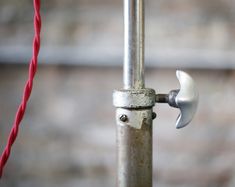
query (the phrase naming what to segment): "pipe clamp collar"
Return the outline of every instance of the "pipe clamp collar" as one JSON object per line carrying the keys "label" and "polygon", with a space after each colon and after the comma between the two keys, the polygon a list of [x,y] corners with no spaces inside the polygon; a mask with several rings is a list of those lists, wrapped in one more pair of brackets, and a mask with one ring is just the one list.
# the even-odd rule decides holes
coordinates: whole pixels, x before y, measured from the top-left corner
{"label": "pipe clamp collar", "polygon": [[153,89],[149,89],[145,88],[147,89],[129,89],[115,90],[113,94],[113,105],[118,108],[137,109],[146,108],[150,108],[154,106],[155,104],[155,92]]}

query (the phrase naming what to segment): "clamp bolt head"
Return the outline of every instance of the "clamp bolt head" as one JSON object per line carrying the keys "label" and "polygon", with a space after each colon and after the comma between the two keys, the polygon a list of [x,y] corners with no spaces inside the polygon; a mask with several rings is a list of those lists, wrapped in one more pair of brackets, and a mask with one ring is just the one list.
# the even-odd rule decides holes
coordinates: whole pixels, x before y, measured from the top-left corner
{"label": "clamp bolt head", "polygon": [[126,122],[127,122],[128,118],[127,115],[123,114],[121,115],[120,115],[119,119],[121,120],[119,121]]}
{"label": "clamp bolt head", "polygon": [[152,114],[152,119],[154,120],[157,116],[157,115],[154,111]]}

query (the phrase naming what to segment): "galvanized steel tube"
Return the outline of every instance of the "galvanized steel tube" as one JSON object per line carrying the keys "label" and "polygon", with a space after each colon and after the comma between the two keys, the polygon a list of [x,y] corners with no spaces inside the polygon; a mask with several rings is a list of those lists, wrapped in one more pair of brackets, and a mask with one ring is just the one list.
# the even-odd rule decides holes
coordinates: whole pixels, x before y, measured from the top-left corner
{"label": "galvanized steel tube", "polygon": [[143,123],[141,129],[137,129],[127,125],[123,125],[117,124],[117,140],[118,150],[117,154],[118,160],[118,170],[117,183],[117,187],[152,187],[152,109],[147,109],[143,112],[149,113],[149,119],[143,120]]}
{"label": "galvanized steel tube", "polygon": [[[117,142],[118,152],[117,150],[118,163],[117,186],[120,187],[152,187],[152,107],[146,107],[140,106],[140,108],[129,108],[123,107],[122,109],[118,108],[116,113],[117,127]],[[124,34],[125,32],[124,47],[124,89],[131,89],[140,90],[145,88],[144,73],[144,0],[124,0]],[[122,117],[125,112],[125,121]],[[140,125],[142,128],[135,128]]]}
{"label": "galvanized steel tube", "polygon": [[144,24],[144,0],[124,0],[124,88],[127,89],[132,88],[137,89],[144,88]]}

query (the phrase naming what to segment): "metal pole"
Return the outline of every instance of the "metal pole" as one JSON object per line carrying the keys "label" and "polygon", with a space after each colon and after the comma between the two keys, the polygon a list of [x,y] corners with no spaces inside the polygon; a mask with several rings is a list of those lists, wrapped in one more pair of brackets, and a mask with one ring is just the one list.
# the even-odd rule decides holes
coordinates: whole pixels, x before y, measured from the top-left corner
{"label": "metal pole", "polygon": [[187,74],[185,72],[177,71],[176,75],[180,82],[181,86],[181,90],[173,90],[168,94],[156,94],[154,90],[152,89],[145,88],[144,73],[144,0],[124,0],[124,72],[123,77],[124,89],[115,90],[113,94],[113,103],[116,108],[117,136],[117,158],[118,162],[117,181],[117,187],[152,187],[152,122],[156,115],[152,109],[156,102],[163,103],[168,103],[169,105],[180,109],[180,114],[177,119],[176,128],[181,128],[187,125],[191,120],[196,110],[198,99],[198,93],[192,78]]}
{"label": "metal pole", "polygon": [[[117,187],[152,187],[152,121],[147,119],[145,124],[144,122],[141,129],[136,129],[130,126],[117,125],[117,131],[118,159],[118,166]],[[149,110],[148,113],[152,113],[152,110]]]}
{"label": "metal pole", "polygon": [[124,0],[124,57],[124,90],[116,91],[114,94],[114,104],[117,108],[116,116],[117,124],[117,156],[118,160],[117,183],[118,187],[152,187],[152,111],[152,107],[156,101],[153,99],[152,104],[149,98],[146,99],[146,95],[150,95],[154,97],[155,92],[152,90],[144,88],[144,0]]}
{"label": "metal pole", "polygon": [[144,0],[124,0],[124,88],[127,89],[132,88],[137,89],[144,88]]}

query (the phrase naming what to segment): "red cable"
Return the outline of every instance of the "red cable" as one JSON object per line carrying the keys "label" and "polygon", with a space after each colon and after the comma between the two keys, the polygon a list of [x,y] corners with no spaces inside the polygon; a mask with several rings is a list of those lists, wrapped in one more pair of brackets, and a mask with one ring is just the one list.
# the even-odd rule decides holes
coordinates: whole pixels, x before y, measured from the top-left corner
{"label": "red cable", "polygon": [[10,155],[11,150],[12,146],[16,139],[19,130],[20,122],[22,121],[26,108],[32,89],[33,85],[33,81],[37,68],[38,60],[38,56],[40,48],[40,36],[41,26],[40,5],[40,0],[34,0],[34,30],[35,32],[33,42],[33,52],[31,60],[29,67],[28,79],[25,85],[25,86],[21,103],[18,108],[13,125],[13,126],[9,135],[7,144],[1,156],[0,161],[0,177],[2,176],[4,167],[5,166]]}

